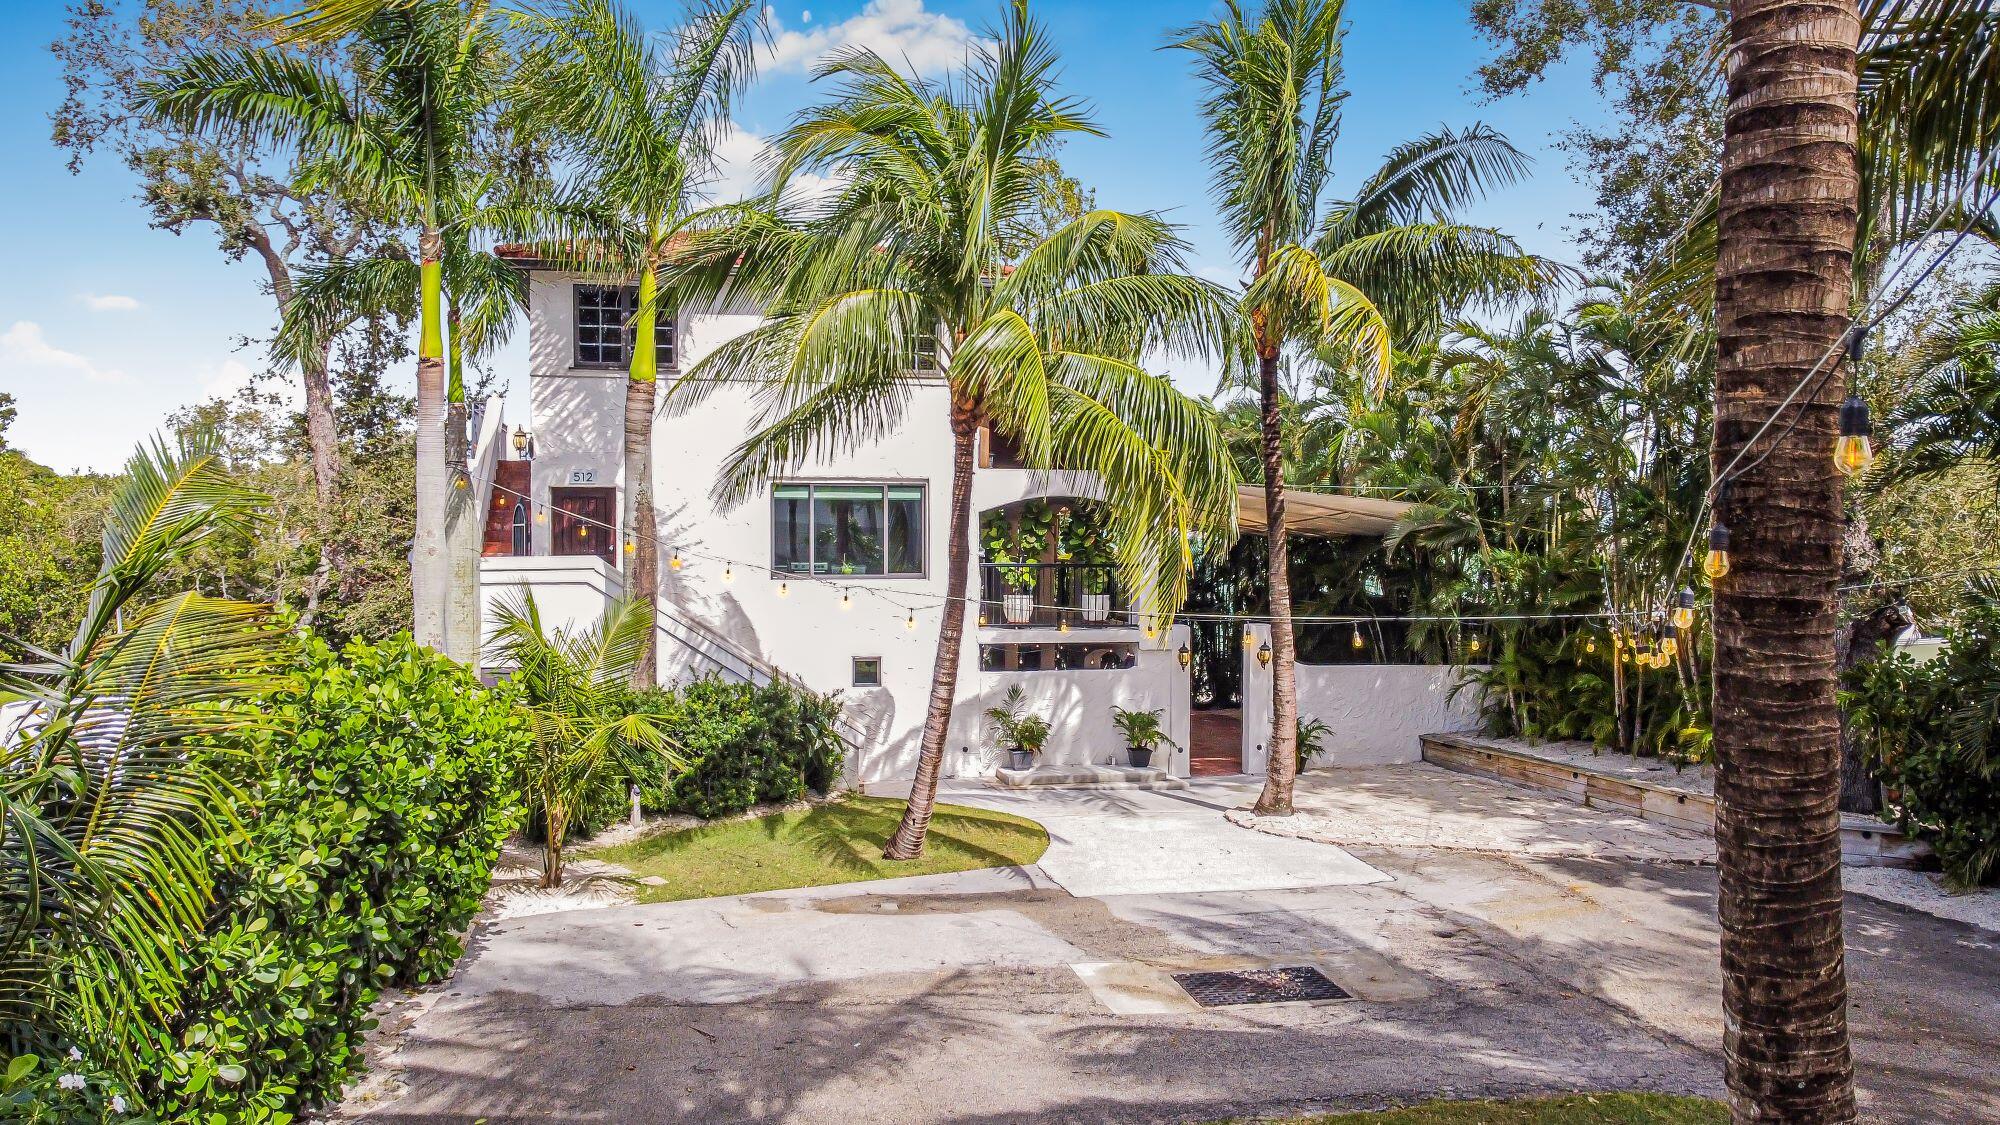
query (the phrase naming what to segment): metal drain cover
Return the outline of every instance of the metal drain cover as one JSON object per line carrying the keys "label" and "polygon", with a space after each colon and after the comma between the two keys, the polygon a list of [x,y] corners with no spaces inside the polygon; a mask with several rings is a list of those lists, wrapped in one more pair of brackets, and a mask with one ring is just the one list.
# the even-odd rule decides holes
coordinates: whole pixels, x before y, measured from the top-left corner
{"label": "metal drain cover", "polygon": [[1352,995],[1310,965],[1254,970],[1197,972],[1174,974],[1175,981],[1202,1007],[1353,999]]}

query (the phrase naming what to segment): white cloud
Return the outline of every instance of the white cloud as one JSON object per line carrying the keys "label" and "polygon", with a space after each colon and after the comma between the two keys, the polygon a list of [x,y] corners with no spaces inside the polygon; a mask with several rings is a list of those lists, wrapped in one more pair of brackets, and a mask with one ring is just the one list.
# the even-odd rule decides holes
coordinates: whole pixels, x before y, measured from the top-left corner
{"label": "white cloud", "polygon": [[[947,69],[962,61],[973,38],[968,26],[954,17],[925,10],[924,0],[870,0],[860,12],[846,20],[807,31],[786,29],[774,11],[770,13],[772,42],[763,64],[771,69],[806,69],[836,48],[854,46],[870,48],[893,63],[927,74]],[[801,15],[802,24],[810,24],[811,14],[809,10]]]}
{"label": "white cloud", "polygon": [[203,398],[224,398],[231,397],[251,383],[254,374],[247,365],[238,360],[231,358],[212,365],[204,365],[199,374]]}
{"label": "white cloud", "polygon": [[11,369],[74,374],[94,383],[128,383],[131,379],[121,371],[101,367],[87,357],[55,347],[48,342],[39,323],[18,320],[4,333],[0,333],[0,364]]}
{"label": "white cloud", "polygon": [[811,9],[803,9],[801,13],[801,24],[810,24],[812,17]]}
{"label": "white cloud", "polygon": [[[733,202],[747,197],[764,189],[771,146],[766,137],[732,126],[716,140],[715,153],[717,166],[715,179],[708,185],[708,193],[716,202]],[[791,178],[788,198],[810,200],[820,198],[838,189],[844,178],[836,174],[797,173]]]}
{"label": "white cloud", "polygon": [[79,295],[78,299],[93,311],[134,311],[142,307],[137,299],[125,295],[84,293]]}

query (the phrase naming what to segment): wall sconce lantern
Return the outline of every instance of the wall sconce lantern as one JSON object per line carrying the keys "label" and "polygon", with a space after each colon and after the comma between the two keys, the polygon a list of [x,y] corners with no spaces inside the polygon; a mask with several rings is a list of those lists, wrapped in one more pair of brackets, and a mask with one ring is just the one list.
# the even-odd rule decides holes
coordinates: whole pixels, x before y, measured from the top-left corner
{"label": "wall sconce lantern", "polygon": [[518,459],[524,457],[528,448],[529,436],[523,427],[518,423],[511,437],[511,446]]}
{"label": "wall sconce lantern", "polygon": [[1185,670],[1190,669],[1191,663],[1192,655],[1188,646],[1185,644],[1179,647],[1177,655],[1180,666]]}
{"label": "wall sconce lantern", "polygon": [[1268,667],[1271,661],[1271,649],[1268,643],[1259,644],[1256,654],[1257,659],[1260,665]]}

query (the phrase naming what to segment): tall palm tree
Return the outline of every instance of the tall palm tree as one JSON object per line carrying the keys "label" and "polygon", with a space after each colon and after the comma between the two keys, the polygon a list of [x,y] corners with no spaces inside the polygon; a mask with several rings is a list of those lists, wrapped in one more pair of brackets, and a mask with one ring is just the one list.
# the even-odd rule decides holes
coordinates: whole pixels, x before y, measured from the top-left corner
{"label": "tall palm tree", "polygon": [[1254,808],[1261,814],[1291,814],[1297,708],[1286,520],[1281,358],[1292,348],[1327,356],[1378,384],[1388,374],[1394,333],[1435,325],[1469,298],[1494,294],[1548,272],[1501,235],[1450,221],[1450,212],[1490,186],[1516,178],[1525,161],[1505,140],[1487,130],[1445,131],[1399,148],[1353,200],[1329,206],[1324,198],[1340,123],[1344,0],[1266,0],[1254,11],[1229,0],[1221,17],[1175,32],[1169,45],[1190,52],[1208,93],[1200,109],[1208,127],[1213,189],[1227,229],[1251,277],[1241,304],[1255,358],[1255,384],[1261,410],[1273,683],[1272,727],[1266,784]]}
{"label": "tall palm tree", "polygon": [[516,598],[496,606],[496,628],[489,644],[500,665],[512,669],[511,682],[518,686],[533,735],[533,745],[523,764],[523,788],[532,811],[540,816],[544,830],[543,887],[562,885],[564,848],[572,817],[590,795],[620,776],[629,777],[639,757],[658,756],[677,769],[683,761],[655,717],[632,711],[626,703],[631,673],[654,629],[651,603],[628,597],[608,606],[600,622],[572,633],[546,629],[532,594],[524,590]]}
{"label": "tall palm tree", "polygon": [[1843,494],[1831,454],[1841,393],[1835,380],[1816,380],[1782,430],[1764,436],[1747,461],[1735,462],[1762,425],[1848,331],[1859,203],[1856,49],[1862,27],[1853,1],[1743,0],[1734,5],[1719,203],[1715,319],[1717,333],[1713,471],[1735,474],[1718,505],[1718,519],[1732,530],[1730,571],[1714,588],[1714,733],[1726,1071],[1734,1121],[1834,1122],[1855,1120],[1843,950],[1840,820],[1840,717],[1835,695]]}
{"label": "tall palm tree", "polygon": [[847,50],[821,66],[818,77],[840,82],[830,102],[804,111],[777,141],[776,199],[793,171],[840,167],[848,177],[833,198],[795,214],[752,215],[688,251],[766,303],[767,323],[719,348],[673,386],[668,404],[686,406],[728,381],[764,381],[762,419],[722,467],[716,494],[737,503],[775,476],[816,457],[893,435],[902,424],[920,365],[947,387],[953,448],[946,596],[917,771],[907,810],[884,855],[901,860],[922,854],[956,688],[967,607],[974,441],[982,425],[1014,443],[1030,466],[1095,472],[1107,499],[1123,582],[1154,620],[1175,612],[1185,595],[1192,537],[1233,535],[1235,474],[1208,411],[1141,367],[1138,358],[1165,350],[1210,351],[1233,323],[1226,293],[1181,272],[1183,243],[1158,217],[1096,209],[1042,237],[1024,237],[1037,219],[1037,153],[1065,136],[1098,132],[1076,101],[1053,92],[1056,52],[1023,5],[1009,5],[994,39],[977,49],[960,77],[943,84],[904,74],[869,50]]}
{"label": "tall palm tree", "polygon": [[339,20],[313,20],[313,8],[301,13],[297,35],[352,35],[353,55],[344,72],[314,60],[272,51],[239,49],[194,56],[142,88],[140,94],[158,114],[191,129],[241,132],[297,148],[306,182],[338,182],[415,226],[418,232],[418,333],[415,532],[411,555],[415,637],[430,648],[445,649],[450,561],[445,529],[452,490],[447,435],[448,399],[443,268],[448,201],[463,193],[459,179],[474,175],[474,148],[494,111],[507,71],[503,21],[483,3],[460,4],[454,0],[399,0]]}
{"label": "tall palm tree", "polygon": [[162,575],[217,539],[248,535],[265,500],[229,479],[214,445],[191,437],[175,449],[156,443],[133,456],[105,520],[102,564],[72,641],[58,653],[7,643],[25,659],[0,664],[0,701],[17,705],[0,725],[0,1037],[9,1056],[78,1039],[93,1048],[92,1057],[134,1065],[148,1010],[171,1010],[182,944],[201,930],[212,891],[210,864],[216,841],[233,823],[236,795],[205,754],[191,754],[189,744],[237,734],[267,721],[261,711],[238,705],[274,684],[285,653],[285,635],[266,607],[161,589]]}
{"label": "tall palm tree", "polygon": [[[526,223],[543,260],[586,275],[636,281],[624,416],[624,525],[633,542],[626,585],[630,595],[652,605],[659,588],[658,522],[653,502],[653,425],[658,374],[657,321],[678,303],[660,289],[661,274],[715,170],[715,147],[734,101],[752,76],[763,7],[754,0],[715,0],[696,7],[685,24],[663,35],[649,37],[627,10],[609,0],[573,0],[562,13],[534,24],[513,111],[533,127],[551,129],[580,176],[560,204]],[[649,686],[657,676],[657,637],[649,632],[632,673],[636,685]]]}

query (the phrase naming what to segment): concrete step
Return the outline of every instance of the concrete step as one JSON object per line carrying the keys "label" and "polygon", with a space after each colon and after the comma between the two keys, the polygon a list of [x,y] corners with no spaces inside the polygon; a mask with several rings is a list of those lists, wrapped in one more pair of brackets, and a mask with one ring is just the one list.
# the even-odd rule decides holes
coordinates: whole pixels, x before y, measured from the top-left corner
{"label": "concrete step", "polygon": [[1104,765],[1048,765],[1022,770],[998,769],[993,784],[1002,789],[1036,789],[1040,788],[1176,790],[1188,788],[1187,780],[1172,776],[1163,769]]}

